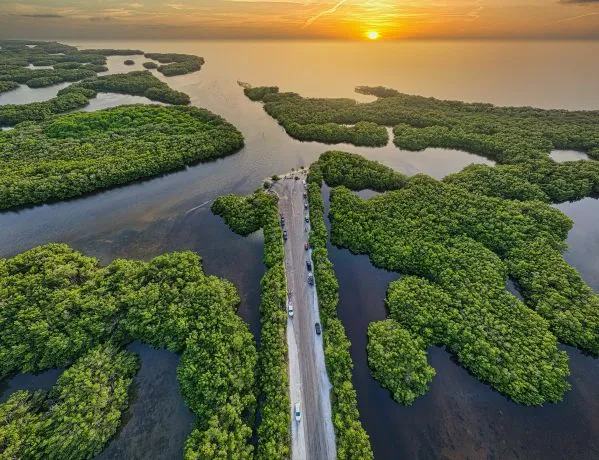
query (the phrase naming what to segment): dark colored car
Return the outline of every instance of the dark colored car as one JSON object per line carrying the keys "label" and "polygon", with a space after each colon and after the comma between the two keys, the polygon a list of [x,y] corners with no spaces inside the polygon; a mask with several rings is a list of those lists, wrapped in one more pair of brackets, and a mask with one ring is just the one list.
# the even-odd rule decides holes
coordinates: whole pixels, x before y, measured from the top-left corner
{"label": "dark colored car", "polygon": [[321,333],[321,327],[320,323],[315,323],[315,330],[317,335],[320,335]]}
{"label": "dark colored car", "polygon": [[306,242],[304,244],[304,249],[307,250],[309,249],[309,244],[310,243]]}
{"label": "dark colored car", "polygon": [[288,237],[286,229],[284,232],[283,230],[283,239],[286,241]]}
{"label": "dark colored car", "polygon": [[313,273],[308,273],[308,284],[310,285],[314,285],[314,278],[312,274]]}
{"label": "dark colored car", "polygon": [[306,263],[307,270],[310,272],[312,269],[312,265],[310,260],[307,260]]}
{"label": "dark colored car", "polygon": [[307,213],[305,216],[305,222],[309,222],[309,216]]}

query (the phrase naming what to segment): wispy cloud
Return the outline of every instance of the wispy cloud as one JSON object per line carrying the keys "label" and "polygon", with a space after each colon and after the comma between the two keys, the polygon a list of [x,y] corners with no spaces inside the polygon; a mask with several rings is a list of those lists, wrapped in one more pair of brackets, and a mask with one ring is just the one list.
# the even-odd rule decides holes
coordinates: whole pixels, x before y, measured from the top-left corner
{"label": "wispy cloud", "polygon": [[323,11],[322,11],[316,15],[308,19],[303,26],[303,28],[310,26],[313,23],[321,17],[328,14],[331,14],[337,11],[338,8],[344,4],[347,0],[341,0],[332,7]]}
{"label": "wispy cloud", "polygon": [[555,21],[548,23],[548,25],[552,25],[566,22],[573,21],[587,17],[599,15],[599,12],[591,12],[589,13],[583,14]]}

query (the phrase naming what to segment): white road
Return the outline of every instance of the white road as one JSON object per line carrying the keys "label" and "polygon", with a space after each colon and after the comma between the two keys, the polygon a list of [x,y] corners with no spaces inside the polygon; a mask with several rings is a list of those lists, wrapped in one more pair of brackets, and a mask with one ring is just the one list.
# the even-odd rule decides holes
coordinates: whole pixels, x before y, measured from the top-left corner
{"label": "white road", "polygon": [[[309,286],[307,282],[308,269],[305,262],[310,259],[310,252],[303,249],[308,237],[308,226],[305,222],[304,187],[301,180],[282,179],[273,187],[279,196],[279,209],[286,222],[285,228],[289,236],[285,244],[285,267],[290,301],[294,307],[294,317],[288,318],[287,333],[289,364],[289,384],[292,419],[292,460],[307,460],[336,459],[335,437],[331,414],[330,391],[331,387],[326,370],[323,347],[322,335],[316,335],[315,324],[320,322],[315,286]],[[299,401],[302,413],[301,422],[296,422],[293,412],[294,405]]]}

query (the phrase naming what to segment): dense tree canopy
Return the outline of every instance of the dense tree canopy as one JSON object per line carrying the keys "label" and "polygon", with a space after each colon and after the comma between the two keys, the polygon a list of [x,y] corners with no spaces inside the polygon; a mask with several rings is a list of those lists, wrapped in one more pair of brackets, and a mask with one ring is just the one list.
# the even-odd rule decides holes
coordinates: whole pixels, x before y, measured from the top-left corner
{"label": "dense tree canopy", "polygon": [[0,404],[0,457],[5,458],[54,458],[85,459],[93,457],[101,452],[110,438],[117,432],[121,422],[121,417],[128,404],[128,390],[138,367],[137,358],[131,353],[120,350],[111,345],[100,345],[87,352],[60,376],[55,387],[49,392],[18,391],[12,394],[6,403]]}
{"label": "dense tree canopy", "polygon": [[193,55],[172,53],[145,53],[145,57],[162,63],[157,68],[158,71],[166,76],[172,76],[186,74],[200,70],[205,61],[202,57]]}
{"label": "dense tree canopy", "polygon": [[127,389],[138,366],[132,354],[122,351],[118,346],[133,340],[183,353],[177,375],[184,399],[199,419],[185,446],[185,458],[247,458],[253,450],[250,440],[255,407],[255,371],[257,357],[253,338],[247,327],[236,314],[239,298],[233,284],[203,273],[200,257],[190,252],[162,255],[149,262],[117,260],[106,267],[99,266],[97,260],[83,256],[65,245],[51,244],[33,249],[10,259],[0,259],[0,323],[3,333],[0,338],[0,376],[19,371],[39,371],[76,362],[60,378],[50,394],[17,392],[5,403],[0,405],[0,454],[10,453],[7,458],[88,458],[100,452],[107,441],[116,431],[127,403]]}
{"label": "dense tree canopy", "polygon": [[434,376],[436,371],[427,362],[425,348],[422,339],[411,334],[392,319],[387,320],[369,323],[368,332],[368,361],[374,377],[385,387],[389,389],[396,401],[405,405],[411,405],[415,399],[428,391],[428,385]]}
{"label": "dense tree canopy", "polygon": [[258,436],[257,458],[267,460],[274,458],[288,458],[290,454],[289,414],[290,406],[288,388],[286,322],[287,287],[284,266],[284,252],[281,227],[280,228],[276,195],[257,190],[254,194],[243,197],[228,195],[217,198],[212,205],[212,211],[223,218],[233,231],[245,236],[262,228],[264,233],[264,260],[267,270],[261,281],[261,325],[258,376],[260,392],[260,423],[257,430]]}
{"label": "dense tree canopy", "polygon": [[[497,199],[474,193],[455,185],[443,184],[424,176],[413,176],[403,189],[388,192],[368,200],[361,199],[343,187],[333,189],[331,196],[332,241],[355,252],[369,254],[375,265],[414,276],[392,283],[388,297],[391,316],[403,328],[425,340],[425,345],[443,344],[455,353],[462,364],[479,377],[518,402],[529,404],[560,400],[568,385],[564,378],[568,375],[566,355],[558,350],[556,339],[595,354],[599,352],[599,300],[559,253],[572,222],[557,210],[537,201],[525,202]],[[316,179],[348,177],[348,186],[374,188],[378,180],[368,173],[374,166],[362,167],[353,174],[338,174],[356,160],[346,154],[330,153],[325,156],[324,168],[318,163],[311,168]],[[527,306],[505,291],[507,275],[515,280],[523,295]],[[325,172],[334,167],[338,172]]]}
{"label": "dense tree canopy", "polygon": [[[518,163],[526,160],[546,158],[552,148],[581,150],[599,158],[599,134],[596,127],[599,122],[599,111],[581,111],[545,110],[526,107],[497,107],[490,104],[449,101],[403,94],[394,90],[378,87],[359,87],[357,92],[378,96],[374,102],[360,103],[350,99],[328,99],[304,98],[294,93],[279,93],[276,87],[258,88],[245,89],[246,94],[255,100],[262,100],[266,111],[280,122],[292,136],[304,129],[312,130],[314,125],[334,124],[340,127],[365,122],[374,123],[366,126],[364,132],[357,136],[358,144],[370,145],[363,141],[376,132],[378,126],[394,126],[395,142],[399,147],[417,151],[426,147],[441,147],[458,148],[489,157],[501,163]],[[356,143],[352,133],[347,131],[343,142]],[[320,140],[320,131],[315,131],[313,140]]]}
{"label": "dense tree canopy", "polygon": [[0,93],[11,91],[19,87],[19,83],[12,81],[0,81]]}
{"label": "dense tree canopy", "polygon": [[300,140],[373,146],[384,145],[387,141],[385,126],[393,126],[394,142],[401,149],[420,150],[430,147],[442,147],[463,150],[490,158],[502,165],[494,168],[482,165],[476,165],[454,175],[448,180],[462,185],[473,191],[491,196],[522,200],[540,199],[546,201],[561,202],[599,193],[599,167],[597,163],[580,161],[558,164],[547,156],[554,149],[572,149],[588,153],[592,158],[599,159],[599,111],[544,110],[528,107],[497,107],[490,104],[440,100],[403,94],[395,90],[381,87],[357,87],[357,92],[378,97],[374,102],[359,103],[351,99],[304,98],[295,93],[280,93],[277,87],[246,87],[244,91],[249,99],[263,101],[265,110],[281,124],[290,135]]}
{"label": "dense tree canopy", "polygon": [[74,197],[85,193],[178,169],[190,164],[211,160],[234,153],[243,146],[243,137],[233,126],[221,118],[205,110],[193,107],[176,107],[135,105],[119,107],[90,113],[78,113],[60,116],[38,124],[24,123],[12,130],[0,132],[0,155],[4,160],[0,170],[0,209]]}
{"label": "dense tree canopy", "polygon": [[148,71],[135,71],[130,73],[108,75],[86,79],[59,91],[58,96],[72,92],[78,92],[82,88],[91,89],[97,92],[118,93],[141,96],[144,96],[152,100],[177,105],[188,105],[190,101],[188,94],[173,90],[165,83],[161,81]]}
{"label": "dense tree canopy", "polygon": [[155,101],[178,105],[187,105],[190,101],[188,94],[173,90],[165,83],[158,79],[148,71],[138,71],[122,74],[116,74],[87,78],[58,91],[57,96],[46,101],[23,104],[14,104],[0,105],[0,125],[7,126],[12,126],[25,121],[43,121],[55,115],[75,110],[86,106],[91,98],[95,98],[98,92],[116,93],[143,96]]}
{"label": "dense tree canopy", "polygon": [[320,318],[323,325],[323,333],[324,349],[327,372],[332,385],[332,415],[337,445],[337,457],[341,460],[354,460],[373,459],[373,454],[368,435],[361,424],[357,404],[357,395],[352,382],[352,374],[353,364],[349,350],[350,343],[341,320],[337,317],[338,293],[339,287],[333,266],[328,257],[327,244],[327,231],[324,220],[324,204],[321,194],[322,173],[318,165],[312,164],[308,180],[308,197],[311,229],[309,237],[314,265],[314,273],[318,298]]}

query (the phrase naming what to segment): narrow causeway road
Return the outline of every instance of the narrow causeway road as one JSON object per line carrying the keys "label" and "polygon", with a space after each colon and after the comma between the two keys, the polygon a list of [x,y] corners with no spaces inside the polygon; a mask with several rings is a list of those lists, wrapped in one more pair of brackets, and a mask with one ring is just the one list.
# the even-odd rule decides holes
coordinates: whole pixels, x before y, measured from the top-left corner
{"label": "narrow causeway road", "polygon": [[[292,421],[292,460],[306,459],[315,460],[336,458],[335,437],[331,414],[330,391],[331,387],[326,370],[323,347],[322,335],[316,333],[315,323],[320,323],[315,285],[309,285],[307,261],[311,264],[310,251],[304,248],[308,239],[309,223],[305,221],[308,213],[304,196],[305,188],[301,180],[283,179],[276,183],[273,188],[279,196],[279,211],[285,221],[284,229],[288,233],[285,243],[285,265],[288,290],[288,302],[293,305],[293,317],[288,314],[287,335],[289,354],[289,378]],[[300,403],[301,421],[297,422],[294,411],[295,404]]]}

